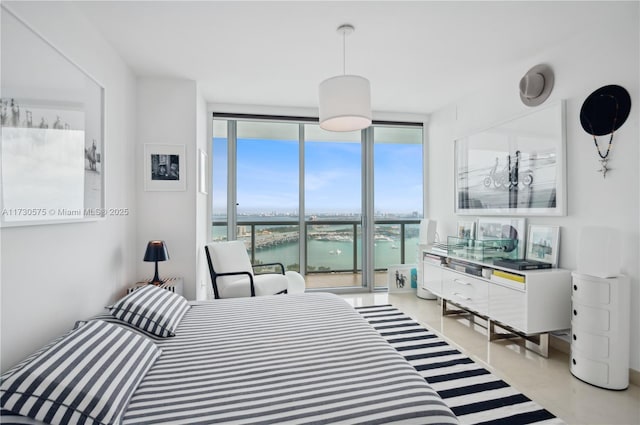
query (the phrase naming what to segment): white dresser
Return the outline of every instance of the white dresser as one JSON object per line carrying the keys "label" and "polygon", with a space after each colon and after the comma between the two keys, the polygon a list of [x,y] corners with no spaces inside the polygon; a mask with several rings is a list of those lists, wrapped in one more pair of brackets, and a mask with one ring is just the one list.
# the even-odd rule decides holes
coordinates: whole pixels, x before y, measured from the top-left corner
{"label": "white dresser", "polygon": [[573,272],[572,277],[572,310],[571,373],[579,379],[599,387],[618,390],[626,389],[629,384],[630,294],[629,279],[625,276],[601,278]]}
{"label": "white dresser", "polygon": [[[571,293],[570,288],[571,276],[569,270],[555,268],[551,269],[515,271],[487,263],[474,262],[482,266],[491,277],[475,276],[463,271],[453,269],[428,258],[429,253],[424,253],[422,283],[423,288],[442,298],[442,314],[456,314],[456,310],[450,310],[447,305],[452,304],[488,320],[488,335],[490,340],[512,337],[514,333],[527,339],[527,346],[546,357],[548,353],[549,332],[570,329],[570,320]],[[518,277],[519,281],[499,280],[492,274],[501,270],[512,276]],[[506,334],[495,331],[496,327],[503,328],[512,332]]]}

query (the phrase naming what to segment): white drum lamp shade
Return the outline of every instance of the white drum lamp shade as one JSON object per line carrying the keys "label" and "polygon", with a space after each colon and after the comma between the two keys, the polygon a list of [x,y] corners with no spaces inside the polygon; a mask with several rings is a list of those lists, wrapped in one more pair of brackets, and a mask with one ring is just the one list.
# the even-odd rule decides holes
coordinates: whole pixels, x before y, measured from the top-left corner
{"label": "white drum lamp shade", "polygon": [[355,75],[342,75],[326,79],[319,85],[319,115],[320,127],[325,130],[343,132],[359,130],[369,127],[372,121],[371,107],[370,84],[366,78]]}

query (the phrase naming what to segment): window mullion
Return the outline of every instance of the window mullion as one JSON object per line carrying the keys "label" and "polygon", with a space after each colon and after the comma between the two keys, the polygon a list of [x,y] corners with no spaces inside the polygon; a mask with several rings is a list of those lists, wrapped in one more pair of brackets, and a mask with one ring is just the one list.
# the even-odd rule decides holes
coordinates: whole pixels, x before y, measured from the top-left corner
{"label": "window mullion", "polygon": [[236,192],[237,186],[237,123],[234,119],[227,122],[227,132],[228,130],[227,141],[228,145],[227,150],[227,240],[236,240],[237,234],[237,194]]}

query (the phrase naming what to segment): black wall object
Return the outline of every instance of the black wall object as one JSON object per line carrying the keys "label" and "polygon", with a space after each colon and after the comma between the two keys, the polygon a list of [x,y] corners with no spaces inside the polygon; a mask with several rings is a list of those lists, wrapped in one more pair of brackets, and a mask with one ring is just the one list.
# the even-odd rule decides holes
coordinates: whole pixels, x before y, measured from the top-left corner
{"label": "black wall object", "polygon": [[580,113],[580,121],[583,128],[588,134],[595,136],[607,135],[613,132],[622,126],[626,120],[629,114],[631,106],[631,99],[629,94],[625,88],[617,85],[608,85],[600,88],[589,95],[583,104]]}

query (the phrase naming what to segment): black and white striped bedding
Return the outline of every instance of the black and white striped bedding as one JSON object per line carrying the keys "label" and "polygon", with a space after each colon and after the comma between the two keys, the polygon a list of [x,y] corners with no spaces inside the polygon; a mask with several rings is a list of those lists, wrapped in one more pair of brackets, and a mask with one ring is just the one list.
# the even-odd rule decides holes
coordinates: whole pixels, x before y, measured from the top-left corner
{"label": "black and white striped bedding", "polygon": [[457,423],[456,418],[437,395],[402,357],[355,311],[336,295],[318,293],[222,300],[193,304],[176,331],[176,336],[157,343],[164,351],[134,394],[124,417],[124,424],[148,424],[161,423],[184,424],[224,422],[239,423],[383,423],[387,422],[416,423]]}
{"label": "black and white striped bedding", "polygon": [[[162,350],[162,354],[148,372],[133,395],[123,417],[122,424],[201,424],[222,423],[245,424],[291,423],[300,424],[341,423],[345,424],[412,423],[458,424],[457,419],[440,397],[402,356],[347,303],[336,295],[317,293],[195,302],[184,316],[173,337],[152,341]],[[5,416],[11,423],[34,423],[12,420]]]}

